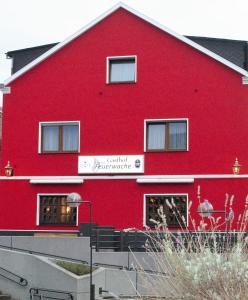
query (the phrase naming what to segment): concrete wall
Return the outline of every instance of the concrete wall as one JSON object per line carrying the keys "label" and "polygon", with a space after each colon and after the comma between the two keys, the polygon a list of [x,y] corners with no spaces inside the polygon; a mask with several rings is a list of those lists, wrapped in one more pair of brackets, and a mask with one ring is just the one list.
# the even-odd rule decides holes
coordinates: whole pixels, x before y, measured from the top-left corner
{"label": "concrete wall", "polygon": [[[24,249],[31,251],[34,251],[71,258],[87,261],[89,261],[90,248],[89,247],[89,237],[43,237],[23,236],[25,237],[17,236],[0,236],[0,249],[1,245],[9,247]],[[116,252],[97,252],[93,251],[93,263],[101,263],[117,265],[127,267],[135,266],[140,265],[146,269],[156,270],[154,263],[150,256],[146,253]]]}
{"label": "concrete wall", "polygon": [[[28,285],[25,287],[20,286],[0,276],[0,290],[1,290],[12,295],[13,299],[18,300],[25,300],[29,299],[29,289],[35,287],[70,292],[73,296],[75,300],[89,300],[89,275],[77,276],[55,265],[54,260],[29,254],[17,252],[18,251],[0,249],[0,266],[24,278],[28,281]],[[134,295],[137,293],[148,295],[149,294],[154,294],[154,290],[148,289],[144,277],[134,271],[127,271],[121,270],[99,268],[93,272],[93,282],[95,285],[96,295],[99,299],[99,287],[109,292],[104,295],[108,294],[117,296],[121,295]],[[150,283],[158,278],[149,275],[149,281]]]}
{"label": "concrete wall", "polygon": [[45,253],[53,255],[63,256],[76,259],[83,260],[89,260],[89,238],[83,237],[84,238],[70,237],[71,238],[65,237],[44,237],[22,236],[0,236],[0,245],[16,248]]}
{"label": "concrete wall", "polygon": [[[25,254],[13,251],[4,250],[0,250],[0,266],[24,278],[28,281],[28,285],[25,287],[20,286],[7,279],[0,277],[0,288],[3,292],[11,294],[14,299],[23,300],[29,299],[29,289],[32,287],[36,287],[49,289],[62,290],[66,290],[72,292],[76,299],[84,299],[82,298],[77,298],[77,280],[76,276],[65,271],[55,267],[50,263],[48,259],[43,258],[34,256],[29,254]],[[84,291],[87,292],[86,285]]]}

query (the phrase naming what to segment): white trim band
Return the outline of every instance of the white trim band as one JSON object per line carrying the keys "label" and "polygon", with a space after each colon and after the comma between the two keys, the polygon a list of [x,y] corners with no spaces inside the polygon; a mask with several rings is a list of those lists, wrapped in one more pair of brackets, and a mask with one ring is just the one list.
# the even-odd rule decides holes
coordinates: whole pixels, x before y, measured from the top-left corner
{"label": "white trim band", "polygon": [[30,182],[32,184],[81,184],[85,181],[84,180],[79,178],[80,179],[73,179],[59,178],[55,178],[53,179],[31,179]]}
{"label": "white trim band", "polygon": [[146,184],[153,183],[194,183],[194,178],[163,178],[165,179],[159,178],[139,178],[135,181],[138,183]]}
{"label": "white trim band", "polygon": [[196,175],[192,174],[187,175],[99,175],[93,176],[95,175],[89,176],[90,175],[84,176],[11,176],[13,177],[0,176],[0,180],[28,180],[32,181],[37,180],[44,181],[48,180],[50,182],[72,183],[82,183],[86,180],[124,180],[153,179],[157,180],[161,179],[166,180],[171,179],[175,180],[182,179],[182,180],[189,179],[240,179],[248,179],[248,174],[237,175],[229,174],[198,174]]}

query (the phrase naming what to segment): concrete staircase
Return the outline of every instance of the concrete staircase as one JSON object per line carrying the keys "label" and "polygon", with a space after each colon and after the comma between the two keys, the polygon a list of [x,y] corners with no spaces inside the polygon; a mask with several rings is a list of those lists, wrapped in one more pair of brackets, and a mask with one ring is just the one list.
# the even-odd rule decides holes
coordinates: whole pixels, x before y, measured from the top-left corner
{"label": "concrete staircase", "polygon": [[10,295],[6,294],[5,294],[0,291],[0,300],[11,300],[12,299]]}

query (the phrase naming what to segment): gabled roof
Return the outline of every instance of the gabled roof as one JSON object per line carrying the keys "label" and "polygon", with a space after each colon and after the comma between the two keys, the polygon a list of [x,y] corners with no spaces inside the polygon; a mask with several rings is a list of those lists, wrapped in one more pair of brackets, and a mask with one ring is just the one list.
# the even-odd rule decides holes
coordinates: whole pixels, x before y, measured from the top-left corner
{"label": "gabled roof", "polygon": [[166,27],[154,20],[150,18],[121,2],[120,2],[114,6],[109,10],[104,13],[90,23],[62,42],[61,42],[25,66],[10,77],[3,84],[7,85],[43,61],[50,56],[55,53],[69,43],[94,26],[99,22],[120,8],[122,8],[162,30],[168,34],[180,40],[190,46],[194,48],[225,65],[230,68],[244,76],[248,77],[248,72],[217,54],[216,54],[209,50],[198,44],[186,37],[178,34],[172,31]]}
{"label": "gabled roof", "polygon": [[[248,71],[248,42],[243,40],[238,40],[218,38],[207,37],[193,36],[185,36],[190,39],[211,51],[231,62],[243,69]],[[7,58],[12,58],[12,75],[21,69],[26,65],[34,60],[53,47],[59,43],[54,43],[52,44],[40,45],[22,49],[14,50],[10,51],[6,53]]]}
{"label": "gabled roof", "polygon": [[231,62],[247,71],[248,71],[248,42],[244,40],[238,40],[218,38],[209,37],[191,36],[186,36],[186,37],[195,42],[215,53],[226,59]]}
{"label": "gabled roof", "polygon": [[12,58],[12,64],[11,75],[12,75],[34,60],[35,59],[43,54],[56,45],[58,43],[52,43],[54,44],[41,45],[39,46],[22,49],[15,50],[7,52],[6,55],[7,59]]}

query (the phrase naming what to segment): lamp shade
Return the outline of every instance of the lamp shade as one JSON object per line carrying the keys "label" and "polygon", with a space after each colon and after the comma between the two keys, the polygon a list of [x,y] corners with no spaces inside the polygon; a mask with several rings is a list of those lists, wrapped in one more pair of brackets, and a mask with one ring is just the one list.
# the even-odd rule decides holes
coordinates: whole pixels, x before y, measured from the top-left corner
{"label": "lamp shade", "polygon": [[213,207],[211,203],[206,199],[205,198],[204,202],[200,203],[198,207],[197,211],[201,217],[210,217],[211,215],[211,211],[213,211]]}
{"label": "lamp shade", "polygon": [[67,204],[71,207],[77,207],[83,202],[81,197],[78,193],[72,192],[74,193],[70,193],[67,197],[67,201],[66,199]]}

